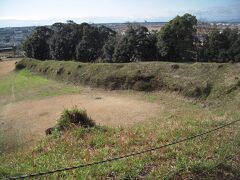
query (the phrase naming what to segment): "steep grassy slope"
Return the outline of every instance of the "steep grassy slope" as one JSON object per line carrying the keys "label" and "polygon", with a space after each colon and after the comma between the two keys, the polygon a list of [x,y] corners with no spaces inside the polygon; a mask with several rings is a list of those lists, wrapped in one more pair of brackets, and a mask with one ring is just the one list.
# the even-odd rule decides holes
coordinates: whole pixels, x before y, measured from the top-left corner
{"label": "steep grassy slope", "polygon": [[167,90],[180,92],[186,96],[198,98],[208,98],[216,99],[221,96],[236,90],[240,85],[240,64],[226,64],[204,63],[199,63],[187,64],[183,63],[153,62],[134,63],[124,64],[91,64],[74,62],[46,61],[39,61],[31,59],[25,59],[20,61],[17,66],[22,68],[25,67],[31,71],[45,75],[50,78],[71,82],[75,84],[84,84],[96,87],[102,87],[108,89],[130,89],[143,91],[162,90]]}

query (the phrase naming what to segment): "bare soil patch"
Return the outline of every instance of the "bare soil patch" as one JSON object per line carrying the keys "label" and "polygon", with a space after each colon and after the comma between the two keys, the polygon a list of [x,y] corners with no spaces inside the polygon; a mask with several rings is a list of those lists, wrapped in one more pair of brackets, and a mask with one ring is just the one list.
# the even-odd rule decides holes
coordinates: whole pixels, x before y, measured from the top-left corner
{"label": "bare soil patch", "polygon": [[9,61],[11,60],[7,61],[0,61],[0,77],[9,73],[14,70],[15,66],[15,62],[17,61],[13,60]]}
{"label": "bare soil patch", "polygon": [[89,116],[98,124],[110,126],[128,126],[141,121],[150,120],[158,116],[162,109],[160,105],[144,101],[138,98],[110,92],[99,92],[96,90],[91,91],[87,91],[77,95],[66,95],[36,100],[30,100],[7,104],[0,109],[0,131],[5,140],[5,149],[17,148],[12,146],[27,144],[31,144],[45,136],[45,131],[46,129],[55,125],[57,120],[64,109],[75,107],[82,109],[86,109]]}

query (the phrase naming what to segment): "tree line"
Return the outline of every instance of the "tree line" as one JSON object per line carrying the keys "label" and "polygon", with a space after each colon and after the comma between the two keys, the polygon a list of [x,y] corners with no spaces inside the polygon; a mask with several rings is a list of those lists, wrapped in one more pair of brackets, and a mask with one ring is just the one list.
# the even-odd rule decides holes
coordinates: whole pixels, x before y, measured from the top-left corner
{"label": "tree line", "polygon": [[186,13],[185,15],[176,17],[168,23],[159,31],[149,31],[146,27],[134,24],[130,24],[124,33],[117,33],[108,27],[102,26],[99,27],[85,23],[77,24],[71,20],[66,23],[55,23],[50,28],[44,27],[37,27],[34,33],[26,39],[23,44],[23,48],[27,57],[43,60],[51,59],[58,60],[74,60],[82,62],[98,62],[121,63],[143,61],[152,61],[156,60],[182,62],[240,62],[240,35],[237,29],[226,28],[222,32],[216,29],[207,34],[201,36],[197,36],[197,26],[198,22],[195,16]]}

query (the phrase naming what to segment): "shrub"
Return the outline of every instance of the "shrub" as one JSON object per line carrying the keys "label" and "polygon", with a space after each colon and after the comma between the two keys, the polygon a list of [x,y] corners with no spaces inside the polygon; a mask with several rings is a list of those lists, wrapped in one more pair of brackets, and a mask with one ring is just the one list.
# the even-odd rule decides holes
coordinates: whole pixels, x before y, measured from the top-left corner
{"label": "shrub", "polygon": [[212,90],[212,84],[211,84],[207,82],[207,83],[201,86],[197,86],[192,90],[190,90],[190,92],[184,95],[186,95],[191,97],[200,98],[207,98],[210,94]]}
{"label": "shrub", "polygon": [[238,86],[236,87],[240,87],[240,80],[238,80],[236,85]]}
{"label": "shrub", "polygon": [[71,110],[65,109],[57,123],[56,128],[59,130],[64,130],[69,128],[74,125],[84,127],[93,127],[95,126],[95,122],[89,117],[87,116],[87,112],[84,110],[79,110],[75,108]]}
{"label": "shrub", "polygon": [[202,93],[202,91],[201,87],[197,87],[199,86],[195,87],[193,91],[191,93],[190,91],[190,96],[194,97],[198,98],[196,97],[201,97]]}
{"label": "shrub", "polygon": [[17,70],[21,70],[25,68],[25,65],[21,63],[16,63],[15,66],[16,71]]}
{"label": "shrub", "polygon": [[208,83],[204,86],[206,87],[203,87],[202,92],[203,92],[203,96],[206,98],[209,96],[212,90],[212,84]]}
{"label": "shrub", "polygon": [[138,81],[134,84],[133,88],[134,90],[143,91],[151,91],[152,89],[151,83],[149,82],[142,81]]}
{"label": "shrub", "polygon": [[57,71],[57,75],[59,75],[63,74],[64,70],[63,66],[62,68],[61,66]]}
{"label": "shrub", "polygon": [[177,64],[172,64],[171,67],[173,70],[176,70],[180,68],[181,67]]}

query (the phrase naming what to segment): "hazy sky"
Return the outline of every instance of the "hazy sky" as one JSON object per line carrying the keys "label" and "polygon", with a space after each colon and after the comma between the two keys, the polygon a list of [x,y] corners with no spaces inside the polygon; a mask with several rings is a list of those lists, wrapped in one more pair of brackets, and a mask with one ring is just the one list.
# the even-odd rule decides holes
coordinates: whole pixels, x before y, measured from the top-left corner
{"label": "hazy sky", "polygon": [[[118,22],[123,21],[142,21],[146,20],[155,21],[165,21],[179,14],[182,14],[187,12],[195,14],[199,18],[211,20],[228,19],[235,19],[240,18],[240,0],[0,0],[0,20],[4,22],[12,20],[40,20],[63,19],[81,19],[87,21],[114,21]],[[28,22],[32,24],[32,21]]]}

